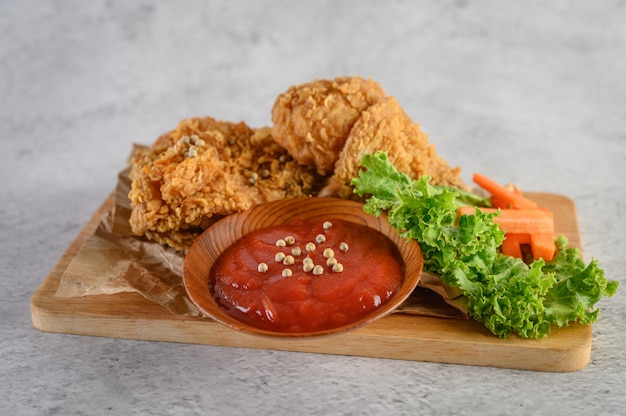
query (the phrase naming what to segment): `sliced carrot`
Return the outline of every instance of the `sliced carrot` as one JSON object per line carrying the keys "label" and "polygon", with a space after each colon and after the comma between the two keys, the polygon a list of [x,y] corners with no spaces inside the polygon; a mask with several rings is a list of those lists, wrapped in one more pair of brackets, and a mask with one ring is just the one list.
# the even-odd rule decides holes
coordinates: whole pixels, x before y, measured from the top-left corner
{"label": "sliced carrot", "polygon": [[507,233],[503,242],[501,248],[503,254],[523,259],[521,245],[528,244],[535,260],[542,258],[546,261],[549,261],[553,259],[556,251],[556,247],[553,234],[549,233],[539,234],[515,234]]}
{"label": "sliced carrot", "polygon": [[531,249],[535,260],[542,258],[546,261],[549,261],[553,259],[556,251],[556,246],[554,240],[554,233],[537,233],[531,235]]}
{"label": "sliced carrot", "polygon": [[[524,244],[529,244],[535,260],[542,258],[547,261],[551,260],[554,256],[556,249],[554,241],[554,224],[553,213],[544,207],[540,209],[501,209],[499,215],[494,217],[494,221],[505,233],[505,240],[503,241],[501,249],[503,254],[519,258],[523,258],[520,245]],[[458,215],[474,215],[476,207],[472,206],[463,206],[458,209]],[[487,213],[494,213],[498,209],[479,207],[481,211]]]}
{"label": "sliced carrot", "polygon": [[501,185],[487,176],[477,173],[473,174],[473,181],[479,186],[491,194],[492,198],[499,204],[504,204],[504,206],[499,205],[499,207],[517,209],[532,209],[537,208],[537,204],[519,193],[509,189]]}
{"label": "sliced carrot", "polygon": [[[457,210],[457,216],[466,215],[474,215],[477,207],[470,205],[462,205],[464,206],[460,206]],[[482,210],[488,209],[486,208],[478,208]]]}
{"label": "sliced carrot", "polygon": [[552,213],[548,211],[536,209],[504,209],[500,213],[494,220],[505,232],[515,234],[530,234],[531,236],[535,234],[553,234],[554,230],[554,222]]}
{"label": "sliced carrot", "polygon": [[[509,188],[501,185],[484,175],[476,173],[473,177],[474,182],[490,194],[490,202],[494,208],[479,208],[482,212],[489,213],[500,211],[498,215],[494,217],[494,221],[505,233],[505,239],[502,244],[501,249],[503,254],[523,259],[522,245],[529,245],[535,260],[542,258],[547,261],[552,260],[556,251],[556,246],[554,242],[554,215],[548,208],[540,207],[534,202],[523,196],[521,191],[517,188]],[[458,216],[475,214],[476,207],[472,206],[463,206],[458,209]]]}
{"label": "sliced carrot", "polygon": [[[492,207],[497,208],[507,209],[511,208],[507,202],[496,197],[492,195],[489,198]],[[522,192],[518,187],[512,186],[504,188],[518,195],[522,195]]]}
{"label": "sliced carrot", "polygon": [[507,202],[492,196],[489,199],[490,202],[492,207],[495,208],[508,209],[510,208]]}
{"label": "sliced carrot", "polygon": [[[503,231],[514,234],[533,234],[554,233],[554,224],[553,215],[550,211],[543,209],[501,209],[499,215],[494,218],[494,222],[498,224]],[[463,206],[458,209],[458,215],[473,215],[475,211],[475,206]],[[497,212],[497,208],[489,208],[480,207],[481,212],[492,213]]]}
{"label": "sliced carrot", "polygon": [[521,244],[530,244],[530,235],[526,234],[513,234],[507,233],[501,247],[501,250],[503,254],[522,259],[523,257],[521,249]]}

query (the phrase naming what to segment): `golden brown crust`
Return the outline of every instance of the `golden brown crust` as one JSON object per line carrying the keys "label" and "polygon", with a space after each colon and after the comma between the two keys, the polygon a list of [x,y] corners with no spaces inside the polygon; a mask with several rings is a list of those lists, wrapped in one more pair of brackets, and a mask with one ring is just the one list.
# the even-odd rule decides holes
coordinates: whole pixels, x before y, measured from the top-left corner
{"label": "golden brown crust", "polygon": [[339,77],[332,80],[319,80],[291,87],[285,92],[278,96],[272,110],[272,134],[275,140],[290,153],[295,160],[301,164],[316,166],[320,174],[332,173],[335,163],[353,125],[363,111],[373,104],[383,99],[385,92],[377,82],[359,77]]}
{"label": "golden brown crust", "polygon": [[220,121],[210,117],[184,119],[175,129],[159,137],[151,147],[135,154],[132,161],[130,198],[132,209],[130,224],[134,233],[184,251],[203,230],[224,216],[248,209],[259,203],[305,195],[332,196],[356,199],[349,182],[358,175],[361,159],[367,153],[386,151],[390,160],[399,170],[414,178],[427,174],[432,177],[433,184],[463,187],[458,168],[452,168],[437,153],[427,137],[402,109],[394,97],[388,96],[377,82],[357,77],[339,77],[333,80],[319,80],[291,87],[277,98],[272,109],[273,126],[253,129],[245,124]]}
{"label": "golden brown crust", "polygon": [[429,143],[427,136],[420,128],[404,111],[394,97],[388,96],[383,100],[371,106],[363,112],[352,128],[336,164],[334,174],[322,194],[329,195],[333,194],[342,198],[354,198],[350,182],[358,173],[362,157],[366,154],[372,154],[378,151],[387,152],[389,159],[396,167],[400,171],[415,179],[424,174],[431,176],[431,184],[460,187],[464,186],[460,177],[460,168],[451,168],[447,162],[437,155],[434,145]]}
{"label": "golden brown crust", "polygon": [[244,123],[230,123],[206,117],[183,120],[176,129],[162,136],[149,149],[134,154],[130,176],[132,183],[129,195],[132,208],[130,222],[133,232],[180,249],[185,249],[201,231],[223,216],[248,209],[259,203],[292,197],[316,194],[321,185],[320,179],[313,168],[305,167],[294,162],[287,152],[273,141],[268,127],[253,130]]}

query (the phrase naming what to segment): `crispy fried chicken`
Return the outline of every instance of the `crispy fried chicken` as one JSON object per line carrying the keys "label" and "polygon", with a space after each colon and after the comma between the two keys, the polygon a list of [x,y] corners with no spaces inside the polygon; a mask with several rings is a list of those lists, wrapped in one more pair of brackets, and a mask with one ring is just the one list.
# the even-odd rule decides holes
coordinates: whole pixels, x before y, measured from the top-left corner
{"label": "crispy fried chicken", "polygon": [[273,141],[268,127],[253,129],[242,123],[219,122],[211,117],[184,119],[176,129],[158,138],[153,146],[134,155],[130,175],[132,182],[130,197],[132,209],[130,223],[134,233],[184,251],[202,231],[221,217],[250,208],[259,203],[292,197],[316,194],[323,185],[314,168],[297,164],[285,150]]}
{"label": "crispy fried chicken", "polygon": [[369,107],[363,111],[358,119],[354,124],[336,163],[333,175],[330,179],[328,186],[323,190],[322,195],[333,195],[349,199],[354,197],[350,183],[352,179],[358,175],[361,159],[366,154],[372,154],[378,151],[385,151],[397,169],[415,179],[424,174],[431,176],[431,184],[463,187],[463,183],[459,175],[460,168],[451,168],[447,162],[437,155],[434,145],[428,142],[427,134],[422,131],[418,124],[414,123],[400,106],[396,98],[389,96],[383,100]]}
{"label": "crispy fried chicken", "polygon": [[438,155],[424,132],[404,111],[393,96],[388,96],[377,82],[356,77],[340,77],[333,80],[319,80],[291,87],[277,98],[272,109],[273,126],[253,129],[243,122],[235,123],[216,120],[210,117],[185,119],[173,130],[158,138],[152,146],[135,154],[132,161],[130,198],[132,209],[130,224],[134,233],[184,251],[203,230],[224,216],[248,209],[259,203],[299,196],[314,195],[358,199],[352,192],[351,181],[358,173],[363,154],[386,151],[390,160],[399,170],[415,178],[427,173],[434,184],[464,187],[459,175],[461,169],[452,167]]}
{"label": "crispy fried chicken", "polygon": [[299,164],[316,166],[321,175],[331,173],[352,127],[363,111],[385,97],[385,92],[377,82],[356,77],[339,77],[332,80],[319,80],[291,87],[285,92],[278,96],[272,109],[272,135],[278,144],[285,148]]}

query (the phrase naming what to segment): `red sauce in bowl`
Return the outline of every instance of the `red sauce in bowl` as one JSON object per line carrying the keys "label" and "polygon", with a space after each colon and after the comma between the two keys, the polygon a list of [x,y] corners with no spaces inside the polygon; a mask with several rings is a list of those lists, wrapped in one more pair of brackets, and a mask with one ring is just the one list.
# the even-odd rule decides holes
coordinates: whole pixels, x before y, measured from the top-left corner
{"label": "red sauce in bowl", "polygon": [[279,332],[294,333],[323,331],[347,325],[357,321],[388,302],[398,290],[403,282],[404,270],[401,256],[393,242],[379,232],[365,226],[337,219],[326,221],[310,221],[294,220],[286,224],[268,227],[251,232],[231,245],[217,260],[211,270],[209,287],[215,300],[227,313],[238,320],[261,329]]}

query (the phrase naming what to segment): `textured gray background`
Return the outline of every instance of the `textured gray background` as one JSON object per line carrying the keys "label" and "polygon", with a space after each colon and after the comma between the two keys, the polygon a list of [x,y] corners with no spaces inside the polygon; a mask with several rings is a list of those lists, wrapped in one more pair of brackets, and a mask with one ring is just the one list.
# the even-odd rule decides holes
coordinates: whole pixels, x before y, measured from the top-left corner
{"label": "textured gray background", "polygon": [[465,180],[476,170],[527,189],[565,194],[576,201],[585,256],[598,258],[608,277],[624,281],[626,243],[624,169],[626,161],[626,1],[523,2],[471,1],[176,1],[0,1],[0,374],[0,413],[21,415],[124,414],[394,414],[577,415],[622,413],[624,407],[626,322],[624,288],[601,304],[602,312],[594,331],[591,363],[579,372],[559,374],[339,356],[263,351],[61,335],[40,332],[30,325],[29,298],[81,228],[113,188],[133,142],[147,144],[188,116],[205,115],[262,126],[270,123],[270,110],[275,97],[291,85],[316,79],[356,74],[376,79],[429,134],[443,158],[462,167]]}

